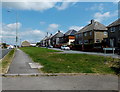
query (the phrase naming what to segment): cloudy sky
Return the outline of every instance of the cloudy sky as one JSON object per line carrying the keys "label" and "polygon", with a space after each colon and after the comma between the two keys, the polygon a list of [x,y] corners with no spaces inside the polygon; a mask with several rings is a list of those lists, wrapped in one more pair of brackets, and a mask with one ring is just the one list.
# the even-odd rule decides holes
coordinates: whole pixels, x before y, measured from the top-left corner
{"label": "cloudy sky", "polygon": [[[16,17],[18,21],[17,25],[19,38],[20,39],[22,40],[20,41],[27,40],[31,42],[35,42],[39,41],[44,37],[47,35],[47,31],[50,35],[51,33],[53,34],[57,32],[57,30],[61,30],[64,33],[70,29],[74,29],[78,31],[79,30],[90,22],[91,19],[98,21],[107,26],[109,24],[114,21],[118,18],[118,4],[115,2],[71,2],[3,2],[2,5],[2,22],[0,23],[2,26],[2,36],[3,42],[5,42],[9,44],[15,44],[15,40],[16,24]],[[17,14],[17,18],[16,16]]]}

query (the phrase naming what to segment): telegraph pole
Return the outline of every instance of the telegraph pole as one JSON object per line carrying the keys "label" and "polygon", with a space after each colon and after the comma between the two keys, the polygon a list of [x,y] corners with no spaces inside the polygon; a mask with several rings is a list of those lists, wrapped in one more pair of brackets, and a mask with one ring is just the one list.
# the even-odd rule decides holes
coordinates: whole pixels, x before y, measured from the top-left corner
{"label": "telegraph pole", "polygon": [[[15,38],[16,50],[17,48],[18,43],[17,45],[18,42],[18,12],[15,12],[16,16],[16,36]],[[7,12],[12,12],[8,10]]]}

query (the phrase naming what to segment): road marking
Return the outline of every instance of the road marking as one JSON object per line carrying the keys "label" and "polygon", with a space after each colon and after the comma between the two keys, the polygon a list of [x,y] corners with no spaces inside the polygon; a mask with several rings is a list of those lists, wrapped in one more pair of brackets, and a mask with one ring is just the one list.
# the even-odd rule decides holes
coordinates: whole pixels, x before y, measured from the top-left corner
{"label": "road marking", "polygon": [[39,69],[44,67],[42,66],[38,63],[29,63],[29,64],[32,69],[36,68]]}

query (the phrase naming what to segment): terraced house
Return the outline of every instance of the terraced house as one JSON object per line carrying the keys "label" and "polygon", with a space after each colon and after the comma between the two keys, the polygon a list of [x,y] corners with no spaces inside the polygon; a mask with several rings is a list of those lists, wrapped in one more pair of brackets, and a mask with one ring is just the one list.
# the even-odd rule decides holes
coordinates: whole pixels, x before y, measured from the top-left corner
{"label": "terraced house", "polygon": [[108,26],[108,38],[110,47],[120,47],[120,18],[118,19],[109,25]]}
{"label": "terraced house", "polygon": [[75,44],[83,45],[86,44],[90,44],[101,43],[103,39],[108,37],[107,33],[107,29],[106,26],[96,21],[92,20],[90,21],[92,22],[80,30],[75,34]]}

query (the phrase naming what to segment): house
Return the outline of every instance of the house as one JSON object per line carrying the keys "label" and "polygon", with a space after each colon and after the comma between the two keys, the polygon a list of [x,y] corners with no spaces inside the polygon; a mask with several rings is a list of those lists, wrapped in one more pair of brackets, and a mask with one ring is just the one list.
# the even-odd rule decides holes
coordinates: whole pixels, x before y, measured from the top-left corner
{"label": "house", "polygon": [[51,45],[54,46],[60,45],[63,44],[64,39],[63,38],[64,34],[62,32],[61,33],[59,29],[58,32],[54,35],[51,37]]}
{"label": "house", "polygon": [[92,22],[80,30],[75,34],[75,44],[83,45],[84,47],[84,44],[90,44],[101,43],[103,39],[108,37],[107,34],[107,30],[106,26],[96,21],[92,20],[90,21]]}
{"label": "house", "polygon": [[47,36],[45,36],[40,42],[40,46],[45,47],[46,46],[46,42]]}
{"label": "house", "polygon": [[47,47],[52,46],[52,40],[51,39],[53,35],[51,33],[46,39],[46,43]]}
{"label": "house", "polygon": [[30,42],[27,41],[23,41],[21,45],[23,47],[29,47],[30,46]]}
{"label": "house", "polygon": [[77,33],[77,31],[73,29],[68,31],[64,34],[64,43],[65,45],[69,45],[73,43],[75,40],[75,33]]}
{"label": "house", "polygon": [[118,19],[109,25],[107,26],[108,30],[108,36],[109,46],[112,47],[120,47],[120,18]]}

